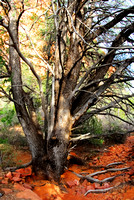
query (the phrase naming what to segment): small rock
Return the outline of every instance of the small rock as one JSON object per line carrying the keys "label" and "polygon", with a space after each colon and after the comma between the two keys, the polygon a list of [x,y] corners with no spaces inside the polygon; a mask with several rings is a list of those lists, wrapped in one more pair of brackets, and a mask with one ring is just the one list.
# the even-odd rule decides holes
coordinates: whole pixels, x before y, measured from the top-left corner
{"label": "small rock", "polygon": [[3,193],[0,193],[0,197],[4,196],[3,195]]}
{"label": "small rock", "polygon": [[14,189],[17,190],[21,191],[25,190],[25,189],[22,184],[16,183],[14,185]]}
{"label": "small rock", "polygon": [[16,182],[20,182],[22,179],[18,177],[14,177],[13,176],[12,181]]}
{"label": "small rock", "polygon": [[18,192],[16,196],[18,197],[16,198],[21,198],[22,199],[23,198],[33,200],[41,200],[41,198],[35,193],[31,190],[29,189],[25,189],[24,191]]}
{"label": "small rock", "polygon": [[8,178],[4,178],[1,182],[3,184],[8,184],[8,180],[10,180]]}
{"label": "small rock", "polygon": [[12,173],[10,172],[9,171],[6,175],[6,177],[10,179],[11,181],[12,177]]}
{"label": "small rock", "polygon": [[68,187],[72,188],[72,187],[76,185],[75,182],[70,180],[71,181],[68,181],[66,182]]}
{"label": "small rock", "polygon": [[24,187],[31,190],[33,189],[31,185],[27,183],[24,183],[23,186]]}
{"label": "small rock", "polygon": [[3,192],[4,190],[5,195],[6,194],[12,193],[12,190],[8,188],[1,188]]}

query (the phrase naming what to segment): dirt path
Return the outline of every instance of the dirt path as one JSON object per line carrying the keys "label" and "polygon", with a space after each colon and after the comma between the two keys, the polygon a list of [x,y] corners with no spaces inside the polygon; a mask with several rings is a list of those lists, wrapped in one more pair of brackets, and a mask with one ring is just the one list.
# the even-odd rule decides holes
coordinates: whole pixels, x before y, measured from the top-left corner
{"label": "dirt path", "polygon": [[[0,171],[0,187],[2,194],[4,191],[4,195],[0,199],[3,200],[22,200],[26,199],[33,200],[75,200],[73,199],[82,200],[134,200],[134,135],[128,137],[124,144],[113,145],[102,150],[102,148],[97,154],[91,153],[90,147],[78,147],[70,154],[78,161],[84,160],[86,162],[86,166],[81,163],[73,164],[69,167],[61,177],[61,184],[60,186],[56,183],[45,180],[32,174],[31,168],[21,169],[13,173],[8,172],[6,174]],[[30,161],[30,156],[28,152],[18,151],[16,162],[24,163]],[[87,177],[90,173],[91,180],[87,180]],[[96,172],[96,174],[92,174]]]}

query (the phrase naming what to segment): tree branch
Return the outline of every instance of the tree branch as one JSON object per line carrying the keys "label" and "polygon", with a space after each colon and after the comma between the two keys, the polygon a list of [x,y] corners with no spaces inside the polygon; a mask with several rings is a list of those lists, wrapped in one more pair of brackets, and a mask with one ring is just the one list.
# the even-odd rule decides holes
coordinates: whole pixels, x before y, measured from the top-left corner
{"label": "tree branch", "polygon": [[125,9],[120,13],[114,17],[115,18],[106,24],[102,26],[87,37],[89,38],[88,41],[88,42],[94,39],[103,33],[104,33],[111,28],[121,21],[121,20],[129,14],[132,13],[134,13],[134,6],[130,7],[126,9]]}

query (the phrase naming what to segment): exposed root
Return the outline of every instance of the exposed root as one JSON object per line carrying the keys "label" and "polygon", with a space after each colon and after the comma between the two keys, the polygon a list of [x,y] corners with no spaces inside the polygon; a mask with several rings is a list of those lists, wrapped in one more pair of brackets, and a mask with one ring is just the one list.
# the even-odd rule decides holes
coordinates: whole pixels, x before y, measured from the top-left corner
{"label": "exposed root", "polygon": [[[81,174],[79,174],[71,170],[68,171],[71,171],[73,173],[82,180],[86,180],[92,183],[97,183],[102,184],[106,182],[110,182],[114,180],[116,177],[124,175],[122,174],[118,174],[114,176],[106,178],[102,180],[96,179],[92,177],[98,175],[103,174],[109,172],[113,172],[122,171],[130,169],[130,167],[125,167],[123,168],[112,168],[100,171],[95,172],[88,175],[84,175],[84,176]],[[109,164],[105,167],[107,168],[111,166],[116,165],[123,164],[120,162],[117,162]]]}
{"label": "exposed root", "polygon": [[15,167],[9,167],[2,169],[5,171],[9,171],[13,172],[17,170],[18,169],[25,168],[31,165],[32,165],[32,159],[31,161],[25,164]]}
{"label": "exposed root", "polygon": [[122,171],[130,169],[130,167],[127,167],[123,168],[112,168],[100,171],[95,172],[89,175],[91,176],[95,176],[101,174],[108,173],[106,172],[111,172]]}
{"label": "exposed root", "polygon": [[122,162],[113,162],[115,163],[111,163],[105,166],[107,167],[104,168],[108,168],[115,165],[120,165],[125,163]]}
{"label": "exposed root", "polygon": [[110,190],[114,189],[116,187],[108,187],[110,188],[101,189],[89,190],[83,195],[85,196],[90,193],[104,193],[109,191]]}
{"label": "exposed root", "polygon": [[90,193],[104,193],[109,191],[113,189],[116,189],[125,185],[129,185],[128,184],[130,185],[131,184],[129,180],[128,182],[124,183],[121,183],[120,185],[107,188],[101,189],[96,189],[92,190],[92,189],[87,191],[84,195],[85,196]]}
{"label": "exposed root", "polygon": [[116,163],[111,163],[105,166],[104,165],[90,166],[90,168],[97,169],[102,168],[107,169],[114,166],[115,165],[122,165],[126,163],[120,162],[114,162]]}
{"label": "exposed root", "polygon": [[82,180],[86,180],[91,183],[97,183],[101,184],[106,182],[110,182],[114,180],[116,177],[121,176],[124,174],[120,174],[110,177],[106,178],[102,180],[96,179],[89,175],[85,176],[83,176],[80,174],[78,174],[70,170],[72,172],[78,177]]}

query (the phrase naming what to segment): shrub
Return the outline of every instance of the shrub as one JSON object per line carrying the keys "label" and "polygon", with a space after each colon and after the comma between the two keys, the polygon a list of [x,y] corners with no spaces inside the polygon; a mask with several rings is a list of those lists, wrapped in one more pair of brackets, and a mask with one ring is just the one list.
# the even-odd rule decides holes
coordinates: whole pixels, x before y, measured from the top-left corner
{"label": "shrub", "polygon": [[94,134],[101,134],[102,132],[102,124],[101,120],[100,120],[95,116],[92,117],[82,124],[79,128],[74,130],[73,133],[74,134],[85,134],[89,132],[89,133]]}
{"label": "shrub", "polygon": [[18,123],[18,121],[15,110],[14,106],[11,102],[10,104],[6,104],[3,106],[4,107],[0,109],[0,117],[1,115],[0,120],[1,124],[5,127],[6,126],[10,127],[8,126],[13,126],[13,125]]}

